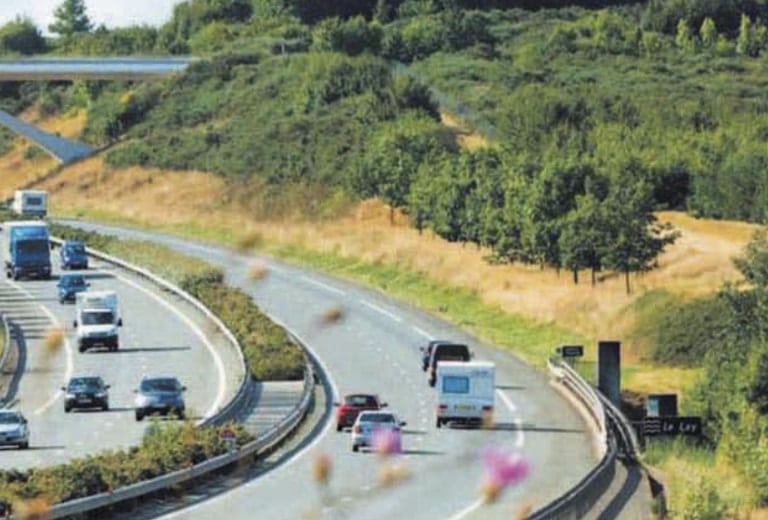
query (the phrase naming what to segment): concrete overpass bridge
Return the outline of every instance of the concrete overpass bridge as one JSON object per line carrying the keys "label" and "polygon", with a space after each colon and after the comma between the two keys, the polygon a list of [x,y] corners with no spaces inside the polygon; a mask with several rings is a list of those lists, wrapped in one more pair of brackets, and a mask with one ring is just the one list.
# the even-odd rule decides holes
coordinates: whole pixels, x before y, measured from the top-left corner
{"label": "concrete overpass bridge", "polygon": [[[197,58],[187,57],[138,57],[92,58],[71,57],[73,58],[40,58],[12,60],[0,60],[0,81],[62,81],[85,80],[129,80],[133,81],[162,79],[186,69]],[[17,134],[35,143],[61,163],[66,164],[85,158],[94,153],[94,148],[79,141],[67,139],[41,130],[35,126],[22,121],[3,111],[0,111],[0,124]]]}

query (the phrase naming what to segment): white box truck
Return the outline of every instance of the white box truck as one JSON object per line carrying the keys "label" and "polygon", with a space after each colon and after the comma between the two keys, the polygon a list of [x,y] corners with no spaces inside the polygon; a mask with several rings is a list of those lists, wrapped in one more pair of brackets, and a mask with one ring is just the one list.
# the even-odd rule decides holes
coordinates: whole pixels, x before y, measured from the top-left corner
{"label": "white box truck", "polygon": [[117,295],[114,291],[108,290],[100,291],[84,291],[76,294],[76,318],[73,323],[76,329],[77,342],[79,352],[83,352],[90,348],[102,347],[115,352],[119,347],[119,337],[118,328],[122,326],[122,320],[119,314]]}
{"label": "white box truck", "polygon": [[436,425],[439,429],[443,424],[450,423],[474,424],[479,425],[492,423],[493,418],[495,391],[495,364],[487,361],[470,361],[466,362],[448,361],[440,361],[437,365],[437,381],[438,399],[436,411]]}
{"label": "white box truck", "polygon": [[44,218],[47,214],[47,192],[42,190],[16,190],[13,201],[11,205],[11,209],[15,214],[26,217],[33,217]]}

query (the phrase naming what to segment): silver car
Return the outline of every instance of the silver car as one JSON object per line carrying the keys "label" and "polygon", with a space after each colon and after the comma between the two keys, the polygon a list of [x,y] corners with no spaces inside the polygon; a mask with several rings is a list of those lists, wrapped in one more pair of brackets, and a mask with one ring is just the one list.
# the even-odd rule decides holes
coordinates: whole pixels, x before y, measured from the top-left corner
{"label": "silver car", "polygon": [[0,410],[0,446],[15,446],[21,449],[27,449],[29,445],[29,434],[28,421],[18,410]]}
{"label": "silver car", "polygon": [[166,376],[148,377],[144,376],[141,381],[137,390],[135,390],[136,395],[135,402],[135,415],[136,421],[140,421],[146,416],[155,413],[166,415],[174,414],[180,419],[185,419],[185,404],[182,393],[187,390],[176,377]]}
{"label": "silver car", "polygon": [[359,413],[352,428],[352,451],[357,452],[363,447],[390,453],[399,453],[402,449],[401,427],[406,425],[406,422],[402,421],[392,412],[376,410],[378,411],[363,411]]}

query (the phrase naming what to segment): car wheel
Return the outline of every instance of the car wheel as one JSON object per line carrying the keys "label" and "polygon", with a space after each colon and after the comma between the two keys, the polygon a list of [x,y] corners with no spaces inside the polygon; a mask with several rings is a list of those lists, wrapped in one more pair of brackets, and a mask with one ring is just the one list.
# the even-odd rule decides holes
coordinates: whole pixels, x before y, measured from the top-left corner
{"label": "car wheel", "polygon": [[179,410],[175,412],[176,417],[180,420],[184,420],[185,418],[185,413],[183,410]]}
{"label": "car wheel", "polygon": [[21,443],[20,442],[19,447],[21,449],[28,449],[29,445],[28,441],[25,442]]}
{"label": "car wheel", "polygon": [[72,408],[71,405],[66,405],[65,403],[64,409],[65,413],[69,413],[70,412]]}
{"label": "car wheel", "polygon": [[441,428],[442,424],[442,422],[440,418],[436,419],[436,426],[438,429]]}
{"label": "car wheel", "polygon": [[102,411],[108,411],[109,409],[109,405],[108,403],[104,403],[101,408]]}
{"label": "car wheel", "polygon": [[358,452],[359,450],[359,446],[357,444],[353,444],[352,449],[353,452]]}
{"label": "car wheel", "polygon": [[81,354],[82,353],[86,351],[86,347],[82,344],[78,346],[78,350]]}
{"label": "car wheel", "polygon": [[142,412],[136,409],[135,416],[136,421],[142,421],[142,420],[144,416]]}
{"label": "car wheel", "polygon": [[336,431],[339,432],[341,432],[343,429],[343,425],[342,425],[339,423],[337,423],[336,427]]}

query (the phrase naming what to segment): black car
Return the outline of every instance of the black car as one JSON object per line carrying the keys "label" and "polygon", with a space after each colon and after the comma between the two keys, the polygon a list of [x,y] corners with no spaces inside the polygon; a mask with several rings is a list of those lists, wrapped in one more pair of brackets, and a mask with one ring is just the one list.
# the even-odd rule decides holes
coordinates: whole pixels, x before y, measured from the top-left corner
{"label": "black car", "polygon": [[435,344],[432,348],[428,364],[428,382],[429,386],[434,387],[436,383],[436,377],[437,363],[440,361],[459,361],[463,362],[470,361],[473,355],[467,345],[458,343],[444,342],[440,342]]}
{"label": "black car", "polygon": [[109,401],[108,390],[111,385],[105,385],[100,376],[77,376],[71,378],[66,386],[61,388],[65,392],[64,411],[67,413],[76,408],[99,408],[104,411],[109,410]]}
{"label": "black car", "polygon": [[422,370],[426,372],[428,368],[431,355],[432,351],[436,345],[441,344],[446,344],[453,343],[452,341],[441,339],[437,339],[433,340],[430,340],[426,346],[420,347],[421,355]]}

